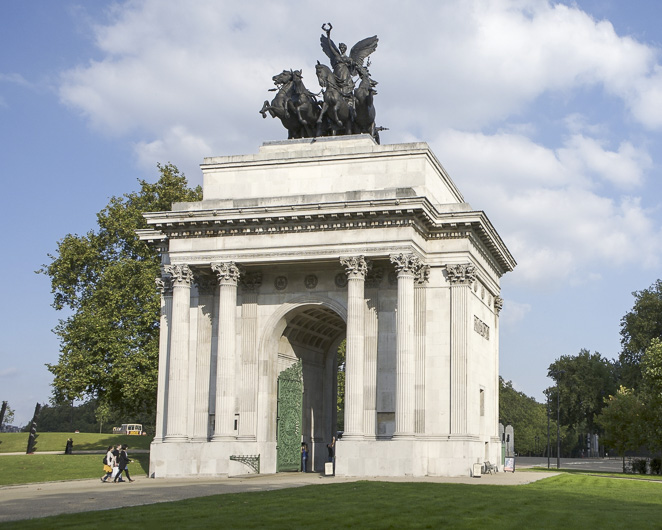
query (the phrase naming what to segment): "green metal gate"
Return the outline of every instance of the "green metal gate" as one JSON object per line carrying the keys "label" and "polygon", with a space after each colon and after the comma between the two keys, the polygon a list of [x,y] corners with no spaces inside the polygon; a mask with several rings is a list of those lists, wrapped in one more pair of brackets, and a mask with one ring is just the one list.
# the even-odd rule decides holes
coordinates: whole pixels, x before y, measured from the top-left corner
{"label": "green metal gate", "polygon": [[300,358],[295,364],[280,373],[278,380],[277,425],[277,472],[286,471],[299,471],[301,462],[301,433],[303,394],[302,363]]}

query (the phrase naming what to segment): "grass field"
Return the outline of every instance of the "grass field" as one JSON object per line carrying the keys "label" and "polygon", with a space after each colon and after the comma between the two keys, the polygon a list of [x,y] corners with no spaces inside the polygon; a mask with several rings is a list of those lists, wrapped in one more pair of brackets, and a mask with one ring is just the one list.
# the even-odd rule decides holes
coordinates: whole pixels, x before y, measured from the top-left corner
{"label": "grass field", "polygon": [[[224,495],[121,509],[122,522],[141,528],[295,528],[487,528],[491,529],[534,528],[598,528],[603,529],[620,528],[645,529],[662,527],[662,484],[643,481],[596,477],[587,475],[564,473],[526,486],[503,486],[409,483],[362,482],[313,486],[276,491]],[[91,512],[4,524],[3,528],[99,528],[117,516],[115,512]]]}
{"label": "grass field", "polygon": [[[74,443],[73,451],[89,450],[105,450],[109,445],[126,444],[132,449],[149,449],[153,436],[136,436],[90,433],[59,433],[49,432],[47,433],[37,433],[35,452],[54,451],[64,451],[67,439],[71,437]],[[19,433],[0,433],[0,453],[17,452],[25,452],[27,448],[28,436],[27,432]]]}
{"label": "grass field", "polygon": [[[0,486],[23,484],[38,482],[46,482],[60,480],[69,480],[101,477],[103,473],[103,455],[98,454],[84,455],[45,455],[34,454],[24,455],[0,456]],[[132,477],[147,476],[149,467],[149,454],[131,454],[129,449],[129,455],[132,461],[129,465],[129,470]]]}

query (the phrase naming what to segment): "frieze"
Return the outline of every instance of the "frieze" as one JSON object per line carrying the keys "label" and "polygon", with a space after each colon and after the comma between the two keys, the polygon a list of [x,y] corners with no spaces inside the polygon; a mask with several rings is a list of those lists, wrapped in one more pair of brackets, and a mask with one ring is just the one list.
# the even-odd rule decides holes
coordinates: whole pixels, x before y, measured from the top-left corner
{"label": "frieze", "polygon": [[335,286],[339,288],[344,288],[347,286],[348,280],[347,275],[344,273],[337,273],[334,279]]}
{"label": "frieze", "polygon": [[288,284],[288,280],[287,277],[283,276],[277,276],[274,280],[274,286],[276,290],[281,291],[286,289]]}
{"label": "frieze", "polygon": [[307,289],[313,289],[317,286],[318,282],[318,279],[316,275],[312,274],[308,275],[306,275],[304,279],[304,284]]}
{"label": "frieze", "polygon": [[258,290],[262,283],[263,274],[259,271],[250,271],[242,274],[240,278],[240,283],[244,290],[249,291],[254,291]]}
{"label": "frieze", "polygon": [[489,332],[490,330],[488,325],[483,322],[478,317],[474,315],[474,331],[480,335],[487,340],[489,340]]}

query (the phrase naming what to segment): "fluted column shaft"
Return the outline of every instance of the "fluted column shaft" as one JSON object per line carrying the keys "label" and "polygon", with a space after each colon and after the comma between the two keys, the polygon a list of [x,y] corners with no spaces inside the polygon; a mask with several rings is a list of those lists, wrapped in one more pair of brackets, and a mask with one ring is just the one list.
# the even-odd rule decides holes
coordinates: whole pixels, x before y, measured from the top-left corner
{"label": "fluted column shaft", "polygon": [[348,439],[364,437],[364,363],[365,329],[365,301],[364,292],[367,264],[362,255],[341,259],[341,264],[345,267],[348,278],[347,336],[346,343],[345,407],[344,438]]}
{"label": "fluted column shaft", "polygon": [[165,428],[167,412],[167,404],[166,400],[169,368],[170,336],[170,324],[172,317],[172,283],[170,277],[164,276],[156,279],[156,284],[160,294],[161,307],[160,319],[159,358],[158,365],[157,388],[157,403],[155,433],[154,442],[162,442],[165,435]]}
{"label": "fluted column shaft", "polygon": [[451,382],[451,405],[450,430],[451,434],[467,434],[467,426],[468,358],[469,304],[470,287],[476,277],[475,267],[471,264],[447,265],[448,279],[451,285],[451,294],[450,298],[451,308]]}
{"label": "fluted column shaft", "polygon": [[241,282],[244,289],[242,306],[241,349],[242,353],[241,386],[239,397],[240,422],[238,434],[240,439],[256,439],[257,406],[256,404],[258,371],[257,350],[257,300],[258,296],[257,292],[262,282],[262,274],[258,272],[251,272],[243,275]]}
{"label": "fluted column shaft", "polygon": [[236,348],[235,327],[237,292],[237,285],[239,277],[239,268],[232,262],[212,264],[212,269],[217,273],[219,282],[219,318],[216,390],[215,429],[212,441],[220,441],[235,439],[234,420],[236,399],[235,382],[235,356]]}
{"label": "fluted column shaft", "polygon": [[414,435],[415,428],[415,360],[414,309],[414,283],[416,272],[421,266],[420,262],[414,254],[401,254],[390,257],[397,271],[397,305],[396,328],[396,395],[395,428],[394,437],[410,437]]}
{"label": "fluted column shaft", "polygon": [[209,400],[211,369],[211,347],[213,308],[213,290],[208,280],[198,280],[199,297],[197,325],[197,340],[195,386],[194,421],[193,441],[203,442],[208,440],[209,410]]}
{"label": "fluted column shaft", "polygon": [[414,295],[415,315],[415,433],[425,433],[425,391],[426,347],[426,311],[427,307],[426,292],[426,287],[429,277],[429,266],[425,265],[418,270],[415,279]]}
{"label": "fluted column shaft", "polygon": [[190,317],[190,294],[192,275],[190,268],[186,265],[168,265],[164,267],[166,272],[172,276],[173,284],[171,339],[168,392],[167,401],[166,442],[176,442],[187,441],[188,435],[186,431],[188,414],[189,352]]}

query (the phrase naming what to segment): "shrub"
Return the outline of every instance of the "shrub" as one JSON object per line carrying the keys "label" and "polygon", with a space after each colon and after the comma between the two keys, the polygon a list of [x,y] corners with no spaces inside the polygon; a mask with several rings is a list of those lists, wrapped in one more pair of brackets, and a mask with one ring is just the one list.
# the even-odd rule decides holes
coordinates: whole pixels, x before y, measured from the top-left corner
{"label": "shrub", "polygon": [[646,474],[647,472],[647,460],[643,458],[639,458],[641,459],[633,459],[632,465],[633,473]]}
{"label": "shrub", "polygon": [[662,458],[658,457],[651,459],[650,466],[651,475],[652,474],[658,474],[658,475],[662,473]]}

